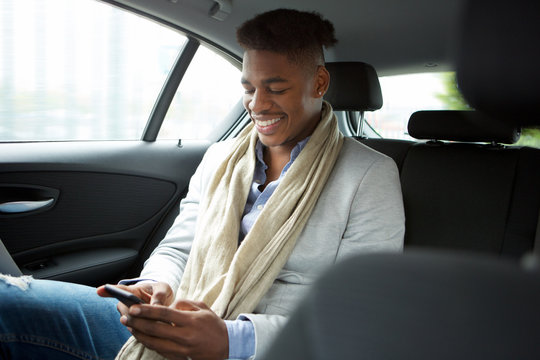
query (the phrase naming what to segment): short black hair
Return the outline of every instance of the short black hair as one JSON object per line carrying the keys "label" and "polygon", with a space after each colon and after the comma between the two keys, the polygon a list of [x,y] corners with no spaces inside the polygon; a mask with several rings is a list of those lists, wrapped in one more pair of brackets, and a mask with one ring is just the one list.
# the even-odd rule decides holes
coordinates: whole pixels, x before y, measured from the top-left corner
{"label": "short black hair", "polygon": [[277,9],[260,14],[242,24],[237,30],[237,42],[246,50],[267,50],[287,55],[291,62],[299,64],[315,62],[319,65],[324,65],[324,58],[323,47],[329,48],[337,42],[333,24],[315,12],[308,12],[291,9]]}

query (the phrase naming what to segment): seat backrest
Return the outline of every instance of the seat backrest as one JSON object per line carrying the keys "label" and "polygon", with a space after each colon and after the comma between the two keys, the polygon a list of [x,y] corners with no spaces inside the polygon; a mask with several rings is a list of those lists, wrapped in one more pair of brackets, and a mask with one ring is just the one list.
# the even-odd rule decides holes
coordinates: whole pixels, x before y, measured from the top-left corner
{"label": "seat backrest", "polygon": [[[522,202],[530,200],[523,194],[532,194],[539,190],[524,181],[522,171],[535,158],[533,149],[526,149],[507,147],[499,143],[512,143],[517,140],[519,132],[515,126],[497,120],[476,111],[422,111],[413,114],[409,122],[409,134],[418,139],[429,140],[411,146],[404,161],[401,178],[406,216],[406,226],[405,245],[409,248],[414,246],[478,251],[511,256],[520,256],[531,250],[534,242],[534,234],[529,232],[537,222],[525,221],[522,216],[529,216],[535,213],[539,204],[534,201],[525,206]],[[515,212],[520,213],[521,221],[517,218]]]}
{"label": "seat backrest", "polygon": [[413,359],[417,360],[440,359],[488,359],[493,360],[514,359],[527,360],[540,358],[540,313],[537,308],[540,301],[540,273],[522,269],[517,264],[490,257],[421,251],[402,254],[373,254],[354,257],[336,265],[313,285],[263,360],[270,359]]}
{"label": "seat backrest", "polygon": [[404,163],[401,178],[406,218],[405,245],[453,249],[463,249],[496,253],[501,253],[506,226],[506,220],[509,215],[516,169],[519,156],[518,149],[498,149],[466,144],[420,143],[410,148]]}
{"label": "seat backrest", "polygon": [[407,140],[373,138],[355,137],[356,140],[368,146],[373,149],[390,157],[396,162],[399,172],[401,173],[404,161],[408,152],[410,148],[415,142]]}

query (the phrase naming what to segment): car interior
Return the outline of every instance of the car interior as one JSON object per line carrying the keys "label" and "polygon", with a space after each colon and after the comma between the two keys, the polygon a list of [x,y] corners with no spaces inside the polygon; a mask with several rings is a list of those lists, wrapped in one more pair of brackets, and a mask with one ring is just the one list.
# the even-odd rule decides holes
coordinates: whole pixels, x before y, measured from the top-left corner
{"label": "car interior", "polygon": [[[540,148],[516,145],[524,127],[540,127],[539,71],[540,3],[534,0],[474,0],[444,1],[410,0],[307,2],[298,0],[265,2],[249,0],[108,0],[100,2],[135,14],[185,34],[187,39],[167,76],[138,141],[13,141],[0,139],[0,272],[97,286],[138,275],[146,259],[166,233],[179,211],[178,204],[187,191],[189,180],[210,144],[235,136],[249,121],[239,101],[233,104],[224,120],[205,139],[158,139],[162,124],[179,86],[199,48],[208,47],[241,70],[242,52],[235,39],[235,27],[255,14],[282,6],[319,12],[334,22],[339,44],[325,54],[332,82],[325,98],[337,113],[344,134],[394,159],[399,170],[406,216],[405,252],[399,256],[382,254],[358,257],[337,266],[320,279],[277,340],[267,359],[314,359],[367,357],[372,358],[456,358],[531,359],[540,357],[540,264]],[[368,136],[366,115],[385,107],[380,77],[434,69],[456,72],[458,84],[471,110],[447,110],[419,109],[405,119],[410,140]]]}
{"label": "car interior", "polygon": [[[516,3],[512,12],[503,12],[503,2],[470,1],[464,21],[463,50],[460,54],[457,70],[466,96],[471,96],[477,110],[469,113],[456,112],[414,113],[409,121],[409,129],[415,138],[431,140],[424,144],[412,144],[406,155],[401,174],[407,213],[407,241],[428,246],[405,251],[404,255],[384,254],[372,256],[361,255],[339,264],[319,279],[279,336],[265,359],[299,359],[355,358],[361,354],[365,358],[440,359],[507,359],[511,358],[534,359],[540,355],[537,339],[540,332],[540,314],[537,309],[540,298],[540,264],[538,254],[538,232],[535,240],[537,204],[527,216],[528,203],[522,186],[528,182],[528,174],[522,167],[525,163],[531,167],[538,163],[538,151],[530,149],[517,149],[517,153],[501,151],[501,143],[509,143],[517,137],[520,126],[527,123],[538,124],[537,100],[524,100],[532,90],[528,79],[517,81],[507,72],[501,74],[495,66],[486,71],[482,62],[483,53],[499,56],[496,63],[510,69],[517,56],[520,60],[540,59],[540,50],[529,47],[516,49],[514,53],[501,55],[499,51],[509,39],[536,39],[540,33],[538,22],[533,26],[531,21],[539,7],[523,1]],[[414,216],[427,208],[427,199],[411,205],[407,185],[403,180],[409,157],[428,166],[428,172],[420,172],[427,180],[416,177],[415,181],[425,183],[426,191],[425,197],[432,201],[439,196],[432,183],[443,173],[450,179],[444,189],[460,184],[460,179],[467,177],[459,189],[470,197],[495,193],[507,199],[501,202],[506,208],[493,209],[494,202],[484,198],[490,210],[477,208],[481,213],[485,212],[493,232],[489,238],[484,238],[465,217],[459,217],[460,225],[471,229],[445,238],[439,233],[437,240],[430,242],[426,232],[423,238],[419,234],[422,228],[411,234],[410,224],[415,221]],[[490,27],[477,25],[497,25],[504,21],[509,26],[505,32],[513,35],[491,40]],[[502,106],[498,101],[499,93],[508,91],[504,77],[512,77],[512,91],[524,97],[510,96]],[[500,172],[509,173],[514,187],[511,193],[504,190],[512,188],[511,184],[486,182]],[[530,186],[536,201],[540,198],[533,188],[538,188],[538,176]],[[509,116],[508,109],[520,107],[520,117]],[[448,196],[464,201],[460,194],[450,190]],[[471,40],[485,40],[482,46],[473,45]],[[492,12],[483,11],[487,5],[497,8]],[[517,257],[523,260],[518,264],[507,258]],[[462,142],[482,142],[488,144],[480,146]],[[529,75],[539,80],[540,73],[536,71]],[[457,251],[440,251],[442,247],[451,247]],[[439,140],[453,140],[450,144],[442,145]],[[472,160],[471,168],[459,166]],[[468,241],[452,243],[451,238]],[[456,210],[449,208],[447,215],[451,215]],[[486,168],[492,169],[496,173],[488,174]],[[416,200],[423,198],[417,190]],[[474,210],[475,203],[466,203]],[[418,153],[410,152],[418,146]]]}
{"label": "car interior", "polygon": [[[476,251],[509,257],[518,258],[533,250],[540,206],[540,173],[536,165],[540,160],[540,150],[529,148],[510,148],[503,145],[514,143],[519,138],[520,126],[509,124],[478,111],[442,111],[419,111],[412,114],[408,123],[409,134],[419,141],[411,141],[355,137],[361,142],[393,158],[399,167],[406,214],[406,227],[405,246],[410,247],[421,247]],[[364,63],[330,63],[328,68],[331,73],[332,82],[326,98],[336,110],[365,112],[380,108],[382,104],[381,92],[377,75],[369,76]],[[334,102],[338,94],[347,94]],[[370,75],[374,73],[373,67],[369,67]],[[345,70],[338,70],[342,65]]]}

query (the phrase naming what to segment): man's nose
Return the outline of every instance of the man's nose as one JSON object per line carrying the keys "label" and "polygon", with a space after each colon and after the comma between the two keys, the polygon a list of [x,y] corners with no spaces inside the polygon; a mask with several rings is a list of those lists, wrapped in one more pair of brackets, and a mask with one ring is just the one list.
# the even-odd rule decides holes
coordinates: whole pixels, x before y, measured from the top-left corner
{"label": "man's nose", "polygon": [[268,95],[263,92],[265,91],[262,91],[256,90],[253,95],[249,103],[249,106],[250,110],[256,113],[263,112],[261,111],[268,110],[271,106],[271,102]]}

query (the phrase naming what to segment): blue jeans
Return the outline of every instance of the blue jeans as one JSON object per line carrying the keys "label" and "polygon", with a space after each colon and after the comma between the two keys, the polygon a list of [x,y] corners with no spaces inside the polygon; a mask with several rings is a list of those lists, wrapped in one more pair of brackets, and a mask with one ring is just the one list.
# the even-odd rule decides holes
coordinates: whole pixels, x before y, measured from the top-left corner
{"label": "blue jeans", "polygon": [[119,314],[116,309],[117,299],[102,298],[97,295],[95,288],[64,282],[41,280],[33,280],[26,291],[11,285],[0,279],[0,359],[54,359],[58,360],[71,359],[113,359],[130,335],[129,331],[119,322]]}

